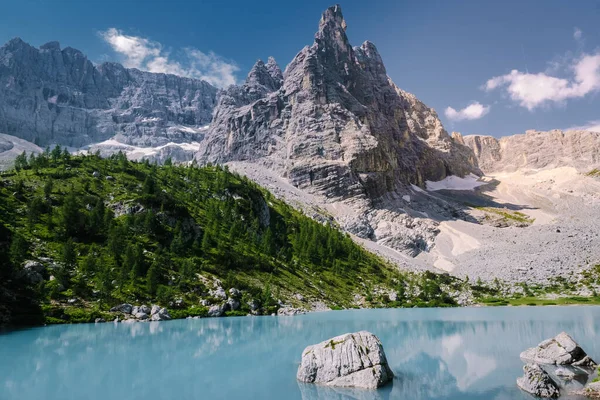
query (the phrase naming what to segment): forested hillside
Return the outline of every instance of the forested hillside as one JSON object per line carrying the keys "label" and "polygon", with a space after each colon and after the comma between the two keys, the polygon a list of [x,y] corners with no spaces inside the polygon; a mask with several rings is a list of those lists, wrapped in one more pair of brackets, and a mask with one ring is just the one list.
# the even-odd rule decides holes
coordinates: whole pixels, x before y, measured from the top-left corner
{"label": "forested hillside", "polygon": [[317,303],[331,307],[376,306],[453,305],[455,301],[443,291],[463,284],[446,276],[403,273],[360,247],[332,224],[321,224],[293,209],[254,183],[219,166],[175,166],[168,162],[163,166],[132,162],[120,153],[106,160],[96,155],[73,156],[57,147],[36,157],[23,155],[16,160],[15,169],[2,174],[0,184],[0,239],[1,250],[0,314],[4,323],[71,322],[86,322],[98,317],[113,317],[107,310],[119,303],[157,303],[167,307],[174,317],[205,316],[209,306],[218,303],[214,288],[239,289],[239,307],[229,310],[228,315],[271,313],[283,304],[309,308]]}

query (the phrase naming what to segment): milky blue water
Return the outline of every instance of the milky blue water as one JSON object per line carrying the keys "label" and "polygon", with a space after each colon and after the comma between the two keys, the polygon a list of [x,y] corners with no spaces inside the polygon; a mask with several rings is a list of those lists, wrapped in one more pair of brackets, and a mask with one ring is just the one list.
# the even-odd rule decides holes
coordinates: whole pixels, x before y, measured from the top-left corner
{"label": "milky blue water", "polygon": [[[515,379],[521,375],[522,363],[518,357],[521,351],[564,330],[570,333],[593,358],[600,359],[600,307],[509,307],[503,308],[356,310],[326,312],[293,317],[244,317],[127,324],[110,323],[44,327],[0,334],[0,400],[26,400],[191,399],[353,399],[368,400],[391,399],[427,399],[480,400],[532,399],[515,387]],[[392,384],[377,391],[336,390],[297,383],[295,376],[303,347],[343,333],[365,329],[380,337],[392,369],[396,376]]]}

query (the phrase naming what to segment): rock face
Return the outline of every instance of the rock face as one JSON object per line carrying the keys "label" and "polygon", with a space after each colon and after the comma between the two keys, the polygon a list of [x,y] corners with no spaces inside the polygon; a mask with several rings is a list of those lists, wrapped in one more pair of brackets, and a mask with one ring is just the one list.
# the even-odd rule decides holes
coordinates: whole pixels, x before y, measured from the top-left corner
{"label": "rock face", "polygon": [[520,355],[521,359],[530,362],[542,364],[585,366],[594,367],[596,364],[576,342],[566,333],[562,332],[555,337],[544,341],[537,346],[524,351]]}
{"label": "rock face", "polygon": [[422,184],[426,179],[439,180],[450,174],[462,175],[478,171],[470,150],[454,141],[442,127],[436,114],[411,95],[399,89],[388,79],[381,57],[371,42],[352,48],[346,35],[346,24],[339,6],[332,6],[322,16],[313,46],[304,48],[286,68],[282,82],[280,72],[271,58],[269,67],[259,60],[252,69],[242,87],[231,87],[220,97],[212,124],[201,147],[199,159],[215,162],[261,159],[264,163],[272,164],[296,186],[337,198],[365,195],[376,198],[406,183]]}
{"label": "rock face", "polygon": [[297,379],[302,382],[344,387],[353,387],[369,389],[375,389],[392,380],[393,374],[388,365],[380,340],[370,332],[363,331],[355,333],[350,333],[335,337],[318,344],[307,347],[302,354],[302,360],[297,373]]}
{"label": "rock face", "polygon": [[582,395],[591,398],[600,398],[600,382],[594,382],[587,384],[581,391],[575,392],[575,394]]}
{"label": "rock face", "polygon": [[426,180],[439,180],[451,175],[480,174],[472,150],[449,136],[433,110],[427,107],[412,95],[401,90],[391,82],[375,45],[368,41],[357,47],[351,46],[346,35],[346,24],[339,6],[332,6],[323,13],[313,44],[302,49],[282,73],[271,58],[267,64],[258,60],[242,86],[232,86],[221,95],[214,113],[214,118],[200,147],[197,157],[201,162],[249,162],[268,169],[311,196],[316,195],[330,203],[345,202],[336,209],[351,210],[342,215],[334,215],[344,229],[360,237],[383,242],[392,247],[415,255],[431,246],[435,227],[423,226],[406,215],[405,203],[400,200],[412,183],[423,187]]}
{"label": "rock face", "polygon": [[202,135],[197,128],[209,124],[217,96],[217,89],[206,82],[177,76],[144,72],[134,69],[127,69],[117,63],[106,63],[96,66],[81,52],[69,47],[61,49],[57,42],[50,42],[37,49],[17,38],[10,41],[0,48],[0,132],[18,137],[44,146],[53,143],[69,146],[78,147],[116,137],[124,143],[142,146],[158,146],[173,142],[189,142],[201,140]]}
{"label": "rock face", "polygon": [[571,166],[586,172],[600,164],[600,133],[587,131],[568,131],[554,130],[545,132],[530,130],[523,134],[504,137],[499,139],[489,136],[472,135],[463,137],[464,143],[473,150],[477,158],[481,170],[487,173],[506,171],[513,171],[524,168],[536,169],[550,167]]}
{"label": "rock face", "polygon": [[523,368],[524,372],[524,376],[517,379],[517,385],[523,390],[535,396],[545,398],[557,398],[560,394],[559,388],[546,372],[537,364],[530,363],[525,365]]}

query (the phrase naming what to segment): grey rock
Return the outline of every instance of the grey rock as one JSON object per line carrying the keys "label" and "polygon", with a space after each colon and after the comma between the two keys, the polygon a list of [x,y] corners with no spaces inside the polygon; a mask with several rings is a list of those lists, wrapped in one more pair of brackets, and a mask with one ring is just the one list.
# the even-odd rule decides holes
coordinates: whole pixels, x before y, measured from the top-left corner
{"label": "grey rock", "polygon": [[137,306],[133,306],[131,312],[131,314],[135,316],[139,312],[139,307]]}
{"label": "grey rock", "polygon": [[96,318],[95,321],[95,323],[105,323],[106,321],[102,318]]}
{"label": "grey rock", "polygon": [[208,311],[208,316],[211,317],[219,317],[223,316],[226,311],[228,306],[227,303],[223,303],[225,304],[215,305],[211,306]]}
{"label": "grey rock", "polygon": [[230,288],[232,289],[229,289],[229,294],[231,298],[238,299],[241,297],[241,293],[238,289],[234,288]]}
{"label": "grey rock", "polygon": [[[303,48],[286,68],[281,86],[275,85],[267,67],[261,62],[256,63],[243,86],[232,86],[221,94],[212,121],[196,157],[202,162],[251,162],[269,169],[302,191],[322,197],[328,202],[343,201],[352,211],[338,221],[345,230],[360,237],[375,240],[387,246],[415,255],[430,248],[438,231],[434,225],[412,235],[402,219],[392,224],[382,218],[404,215],[406,221],[413,221],[398,202],[386,203],[381,199],[394,198],[413,184],[424,186],[426,180],[438,180],[450,175],[481,174],[472,150],[447,134],[434,111],[409,94],[399,89],[390,81],[378,51],[372,43],[366,42],[358,47],[351,47],[345,32],[346,24],[338,5],[324,11],[313,45]],[[411,225],[418,227],[425,224],[421,221]],[[373,213],[374,208],[383,210],[378,214]]]}
{"label": "grey rock", "polygon": [[146,146],[158,146],[173,142],[189,142],[201,140],[202,135],[191,129],[207,125],[210,121],[218,90],[204,81],[169,75],[145,72],[134,69],[127,69],[117,63],[106,63],[96,66],[81,52],[69,47],[62,49],[56,42],[51,46],[44,45],[37,49],[17,38],[10,41],[0,48],[0,132],[45,145],[55,143],[68,146],[78,147],[116,137],[124,143]]}
{"label": "grey rock", "polygon": [[44,265],[37,261],[29,260],[24,263],[21,273],[21,275],[26,279],[32,284],[38,284],[44,280],[43,275],[46,269]]}
{"label": "grey rock", "polygon": [[227,306],[228,304],[229,309],[234,311],[239,309],[240,307],[240,302],[238,299],[230,297],[227,301]]}
{"label": "grey rock", "polygon": [[370,332],[362,331],[355,333],[350,333],[338,336],[315,345],[309,346],[303,351],[301,364],[298,369],[297,378],[300,382],[315,383],[330,386],[353,387],[369,389],[376,389],[392,380],[393,374],[389,366],[381,343],[377,337]]}
{"label": "grey rock", "polygon": [[152,305],[151,311],[150,313],[152,316],[156,314],[160,311],[161,307],[157,305]]}
{"label": "grey rock", "polygon": [[130,319],[126,319],[122,321],[121,322],[121,323],[126,324],[132,324],[137,322],[139,321],[133,318],[128,318]]}
{"label": "grey rock", "polygon": [[150,314],[151,312],[151,308],[146,305],[141,305],[138,310],[140,312],[147,313],[145,314]]}
{"label": "grey rock", "polygon": [[525,134],[521,134],[503,137],[499,139],[489,136],[472,135],[464,137],[464,143],[472,148],[482,170],[487,173],[503,171],[513,171],[526,168],[533,169],[568,166],[587,171],[600,164],[600,132],[583,131],[573,130],[569,131],[553,130],[545,132],[532,130],[528,130]]}
{"label": "grey rock", "polygon": [[115,306],[109,310],[112,312],[121,312],[126,314],[130,314],[133,308],[134,307],[130,304],[126,303]]}
{"label": "grey rock", "polygon": [[584,350],[580,348],[578,344],[565,332],[562,332],[553,338],[543,341],[537,346],[526,350],[520,354],[521,359],[530,362],[538,364],[568,365],[585,366],[596,366],[595,362],[589,358]]}
{"label": "grey rock", "polygon": [[202,299],[200,302],[201,305],[207,307],[205,306],[210,306],[211,302],[210,301],[206,299]]}
{"label": "grey rock", "polygon": [[92,176],[96,178],[100,177],[100,175],[98,171],[94,171],[92,174]]}
{"label": "grey rock", "polygon": [[222,299],[223,300],[227,299],[227,294],[223,288],[219,286],[214,290],[209,291],[209,294],[214,297],[218,299]]}
{"label": "grey rock", "polygon": [[[151,314],[150,320],[153,321],[162,321],[168,320],[172,319],[166,308],[158,308],[160,309],[156,312]],[[152,310],[153,312],[154,310],[154,305]]]}
{"label": "grey rock", "polygon": [[254,299],[251,300],[247,302],[249,303],[247,303],[249,307],[251,312],[255,313],[256,312],[260,309],[260,304],[258,300]]}
{"label": "grey rock", "polygon": [[555,375],[564,379],[572,379],[575,377],[575,373],[572,371],[565,368],[557,368],[554,372]]}
{"label": "grey rock", "polygon": [[558,386],[544,370],[537,364],[530,363],[523,366],[524,376],[517,379],[517,384],[519,388],[535,396],[545,398],[556,398],[561,394]]}
{"label": "grey rock", "polygon": [[286,306],[278,308],[277,313],[278,316],[292,316],[297,315],[306,314],[307,311],[305,309],[297,308]]}
{"label": "grey rock", "polygon": [[145,320],[149,318],[149,315],[146,313],[142,312],[138,312],[134,314],[135,318],[139,319],[140,320]]}
{"label": "grey rock", "polygon": [[582,395],[591,398],[600,398],[600,382],[592,382],[588,384],[580,391],[575,392],[574,394]]}

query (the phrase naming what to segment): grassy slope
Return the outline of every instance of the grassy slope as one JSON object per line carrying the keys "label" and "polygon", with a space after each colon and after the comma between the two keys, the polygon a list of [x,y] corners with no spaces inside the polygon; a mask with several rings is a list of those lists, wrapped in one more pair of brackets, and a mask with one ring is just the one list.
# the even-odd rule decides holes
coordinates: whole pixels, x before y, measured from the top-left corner
{"label": "grassy slope", "polygon": [[[30,164],[35,165],[3,173],[0,188],[0,223],[11,231],[13,246],[17,236],[26,244],[21,251],[11,251],[11,259],[17,271],[25,260],[43,260],[47,266],[44,282],[33,287],[49,322],[85,322],[101,316],[108,318],[107,310],[116,303],[159,303],[168,307],[175,317],[206,314],[206,308],[198,305],[201,299],[215,302],[208,292],[217,278],[226,290],[234,286],[243,291],[241,314],[248,313],[248,300],[257,300],[265,313],[277,309],[277,298],[300,307],[319,300],[333,308],[354,306],[355,296],[362,297],[365,306],[434,306],[455,304],[444,290],[460,288],[462,283],[456,279],[433,274],[419,275],[404,273],[363,249],[332,226],[324,226],[304,216],[249,180],[217,167],[154,166],[130,162],[121,156],[104,159],[94,156],[70,156],[45,154]],[[390,302],[386,293],[392,291],[399,293],[398,301]],[[117,217],[112,214],[131,206],[133,211]],[[296,298],[297,292],[305,298],[301,301]]]}

